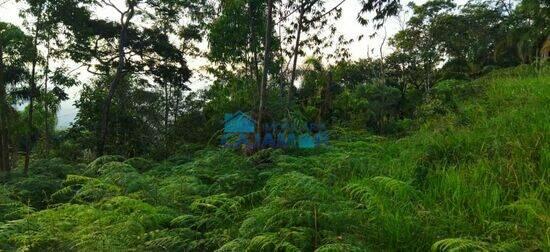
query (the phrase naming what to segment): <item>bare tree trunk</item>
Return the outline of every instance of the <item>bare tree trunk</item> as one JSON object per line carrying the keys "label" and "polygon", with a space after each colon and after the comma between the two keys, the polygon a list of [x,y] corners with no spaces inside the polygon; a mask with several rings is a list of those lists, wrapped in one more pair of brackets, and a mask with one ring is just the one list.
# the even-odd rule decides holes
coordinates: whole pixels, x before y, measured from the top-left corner
{"label": "bare tree trunk", "polygon": [[301,32],[302,32],[303,24],[303,18],[305,13],[305,9],[303,5],[301,5],[300,8],[296,39],[295,44],[293,56],[293,63],[292,67],[291,78],[288,89],[288,103],[289,105],[292,101],[294,94],[294,84],[296,77],[297,63],[300,46]]}
{"label": "bare tree trunk", "polygon": [[181,91],[181,88],[176,88],[176,99],[174,111],[173,113],[174,121],[175,123],[179,117],[180,113],[180,103],[182,99],[183,93],[183,91]]}
{"label": "bare tree trunk", "polygon": [[5,70],[3,62],[3,46],[4,45],[0,44],[0,170],[8,172],[10,167],[9,164],[8,136],[7,118],[8,108],[6,98],[6,84],[4,78],[4,74]]}
{"label": "bare tree trunk", "polygon": [[44,144],[45,152],[46,156],[49,156],[49,123],[48,116],[49,118],[49,112],[48,91],[49,70],[50,50],[50,42],[48,38],[47,45],[47,53],[44,72],[45,79],[44,84],[44,92],[43,97],[45,118],[44,123]]}
{"label": "bare tree trunk", "polygon": [[264,56],[264,70],[261,84],[260,93],[260,98],[258,116],[258,131],[260,135],[260,142],[263,138],[262,125],[263,121],[264,103],[265,102],[266,90],[268,79],[270,60],[270,56],[272,48],[271,47],[271,38],[272,22],[273,22],[272,18],[273,0],[267,0],[267,20],[265,41]]}
{"label": "bare tree trunk", "polygon": [[29,168],[31,147],[32,144],[33,126],[34,100],[36,92],[36,67],[38,59],[38,38],[40,26],[40,18],[39,16],[35,28],[35,32],[33,46],[34,53],[32,63],[31,75],[30,84],[30,90],[28,120],[27,119],[28,125],[28,129],[29,131],[27,136],[25,150],[24,171],[24,175],[27,176]]}
{"label": "bare tree trunk", "polygon": [[249,21],[250,31],[251,35],[249,44],[251,50],[253,54],[253,56],[251,64],[252,69],[251,69],[255,77],[257,88],[258,86],[258,93],[262,92],[261,91],[261,81],[258,66],[259,59],[258,58],[258,53],[256,44],[257,40],[256,31],[254,24],[255,24],[255,17],[252,6],[252,1],[249,1],[248,6]]}
{"label": "bare tree trunk", "polygon": [[385,70],[384,61],[383,48],[387,38],[387,31],[385,25],[384,28],[384,34],[382,42],[380,45],[379,49],[380,55],[380,75],[382,80],[385,80]]}
{"label": "bare tree trunk", "polygon": [[[121,14],[121,26],[119,43],[118,54],[119,59],[117,68],[115,76],[109,85],[109,92],[104,105],[102,115],[101,129],[101,133],[99,142],[98,147],[98,156],[102,156],[105,151],[105,146],[107,138],[108,132],[109,115],[111,104],[117,88],[120,82],[124,78],[125,58],[125,50],[127,35],[127,29],[134,14],[134,9],[135,5],[129,5],[129,12]],[[124,19],[126,14],[126,21]]]}
{"label": "bare tree trunk", "polygon": [[[279,84],[280,100],[280,104],[283,104],[286,97],[285,91],[287,83],[285,83],[286,81],[284,77],[283,79],[285,68],[281,67],[280,66],[278,76],[279,74]],[[281,34],[283,34],[282,29],[283,25],[282,27],[281,21],[277,23],[278,29],[278,36],[279,40],[283,40],[281,38]],[[285,19],[282,8],[279,8],[279,15],[278,19],[281,20]],[[279,50],[277,51],[278,55],[282,58],[284,54],[283,51],[284,50],[282,46],[279,46]]]}
{"label": "bare tree trunk", "polygon": [[164,132],[165,138],[167,141],[168,126],[169,122],[169,84],[166,83],[164,87],[165,105],[164,118]]}

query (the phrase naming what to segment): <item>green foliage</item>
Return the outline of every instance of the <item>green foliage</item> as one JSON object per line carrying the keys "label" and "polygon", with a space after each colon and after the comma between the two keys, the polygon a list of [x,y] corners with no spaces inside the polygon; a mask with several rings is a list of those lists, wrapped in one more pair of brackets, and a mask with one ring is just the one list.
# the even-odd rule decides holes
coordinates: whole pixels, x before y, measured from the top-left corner
{"label": "green foliage", "polygon": [[154,163],[146,159],[137,157],[135,158],[131,158],[123,162],[131,166],[141,173],[146,172],[153,168],[154,164]]}
{"label": "green foliage", "polygon": [[35,210],[19,201],[13,199],[15,196],[11,192],[6,186],[0,186],[0,222],[24,218],[22,217],[35,211]]}
{"label": "green foliage", "polygon": [[108,156],[103,156],[96,159],[89,164],[85,172],[87,174],[94,175],[98,175],[100,174],[100,170],[103,166],[105,164],[111,162],[121,162],[125,160],[122,156],[114,155],[106,155]]}
{"label": "green foliage", "polygon": [[[262,150],[248,157],[229,149],[182,150],[180,155],[159,163],[139,158],[126,160],[119,156],[104,156],[93,161],[85,168],[66,164],[57,159],[34,162],[28,179],[14,175],[0,190],[0,250],[66,250],[273,251],[400,251],[404,250],[461,251],[487,251],[548,250],[549,210],[549,178],[550,150],[548,130],[550,97],[547,84],[550,80],[547,70],[523,67],[495,72],[474,82],[452,81],[441,82],[433,90],[433,100],[439,100],[438,111],[418,120],[420,128],[398,139],[375,136],[364,131],[335,130],[336,136],[329,147],[309,151],[291,150]],[[473,93],[480,85],[483,92]]]}

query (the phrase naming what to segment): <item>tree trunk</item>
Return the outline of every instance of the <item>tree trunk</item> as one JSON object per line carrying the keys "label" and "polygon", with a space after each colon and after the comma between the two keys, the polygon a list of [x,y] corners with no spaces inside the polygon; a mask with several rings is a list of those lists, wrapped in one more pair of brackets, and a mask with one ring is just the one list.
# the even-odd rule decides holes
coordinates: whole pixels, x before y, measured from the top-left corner
{"label": "tree trunk", "polygon": [[24,171],[24,175],[27,176],[29,168],[31,147],[32,143],[33,127],[34,100],[36,90],[36,67],[38,59],[38,38],[40,26],[40,17],[39,17],[36,24],[35,28],[35,32],[33,46],[34,53],[32,62],[32,66],[30,84],[30,95],[29,99],[30,101],[29,105],[28,120],[28,130],[29,130],[26,141],[25,152]]}
{"label": "tree trunk", "polygon": [[291,80],[289,84],[288,91],[288,103],[289,105],[292,101],[294,94],[294,84],[296,77],[296,73],[298,56],[300,47],[301,31],[302,33],[303,23],[303,18],[305,11],[305,9],[303,5],[300,6],[299,21],[298,19],[297,35],[295,43],[294,51],[293,56],[293,63],[291,75]]}
{"label": "tree trunk", "polygon": [[122,14],[121,19],[121,26],[119,43],[118,54],[119,59],[118,64],[115,75],[113,79],[109,85],[109,92],[104,104],[102,113],[101,132],[97,150],[98,156],[102,156],[105,151],[105,147],[107,139],[108,132],[109,114],[112,102],[114,96],[119,83],[124,77],[125,59],[125,49],[127,33],[127,29],[134,14],[134,5],[129,6],[130,10],[125,21],[124,18],[125,14]]}
{"label": "tree trunk", "polygon": [[256,44],[257,40],[255,25],[255,18],[254,12],[252,6],[252,1],[249,1],[248,6],[249,21],[250,31],[251,35],[249,44],[252,52],[253,56],[251,64],[252,69],[251,69],[254,75],[258,89],[258,93],[262,92],[261,91],[261,81],[258,66],[258,53]]}
{"label": "tree trunk", "polygon": [[48,118],[49,116],[49,111],[48,90],[49,71],[50,49],[50,43],[48,38],[47,45],[47,53],[44,72],[44,79],[45,77],[44,86],[44,92],[43,97],[45,118],[44,125],[44,146],[46,157],[49,156],[49,127],[50,127]]}
{"label": "tree trunk", "polygon": [[176,88],[176,99],[175,106],[173,114],[173,121],[176,122],[179,117],[180,103],[182,98],[183,92],[182,90],[181,92],[179,88]]}
{"label": "tree trunk", "polygon": [[166,83],[164,87],[164,96],[165,101],[164,121],[164,136],[167,143],[168,132],[169,116],[169,89],[168,85],[170,85]]}
{"label": "tree trunk", "polygon": [[[2,173],[5,169],[3,159],[4,161],[4,153],[3,148],[0,148],[0,171],[2,171]],[[1,133],[0,136],[0,146],[3,146],[3,138]]]}
{"label": "tree trunk", "polygon": [[322,103],[318,119],[318,124],[319,124],[327,117],[331,102],[331,91],[333,79],[333,76],[331,71],[330,70],[327,74],[327,80],[324,89],[324,94],[322,94]]}
{"label": "tree trunk", "polygon": [[379,49],[380,55],[380,75],[382,80],[385,81],[385,69],[384,62],[383,47],[386,41],[387,37],[387,31],[385,25],[384,27],[384,34],[382,42],[380,45]]}
{"label": "tree trunk", "polygon": [[258,116],[258,131],[260,135],[260,141],[264,140],[263,139],[263,135],[262,128],[263,119],[264,105],[266,93],[266,88],[268,80],[269,68],[270,65],[271,43],[272,15],[273,4],[273,0],[267,0],[267,18],[266,23],[267,23],[266,27],[264,53],[264,63],[263,61],[264,66],[262,79],[260,91],[260,98]]}
{"label": "tree trunk", "polygon": [[8,135],[7,118],[8,108],[6,98],[6,84],[4,80],[4,73],[5,71],[3,61],[3,46],[4,45],[0,44],[0,170],[7,172],[10,170],[9,161],[8,139]]}

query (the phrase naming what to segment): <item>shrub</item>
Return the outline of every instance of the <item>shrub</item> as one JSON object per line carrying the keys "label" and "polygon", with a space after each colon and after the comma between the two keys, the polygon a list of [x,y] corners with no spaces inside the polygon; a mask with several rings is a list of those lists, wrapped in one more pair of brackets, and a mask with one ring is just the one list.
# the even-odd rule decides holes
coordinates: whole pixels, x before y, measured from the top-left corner
{"label": "shrub", "polygon": [[95,176],[99,175],[99,170],[104,164],[115,161],[122,162],[125,160],[122,156],[114,155],[106,155],[108,156],[103,156],[98,158],[90,163],[87,168],[85,172],[85,174],[93,176]]}
{"label": "shrub", "polygon": [[139,172],[141,173],[146,172],[153,168],[154,164],[154,163],[146,159],[137,157],[135,158],[131,158],[123,162],[133,167]]}

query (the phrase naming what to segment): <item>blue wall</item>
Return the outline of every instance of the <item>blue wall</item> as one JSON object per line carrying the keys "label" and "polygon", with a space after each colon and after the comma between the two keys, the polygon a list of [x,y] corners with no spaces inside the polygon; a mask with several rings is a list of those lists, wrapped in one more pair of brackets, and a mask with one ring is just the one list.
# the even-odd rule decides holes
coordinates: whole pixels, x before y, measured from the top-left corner
{"label": "blue wall", "polygon": [[227,133],[254,133],[255,131],[255,125],[254,121],[244,114],[242,113],[238,113],[234,114],[227,114],[225,115],[225,119],[224,132]]}

